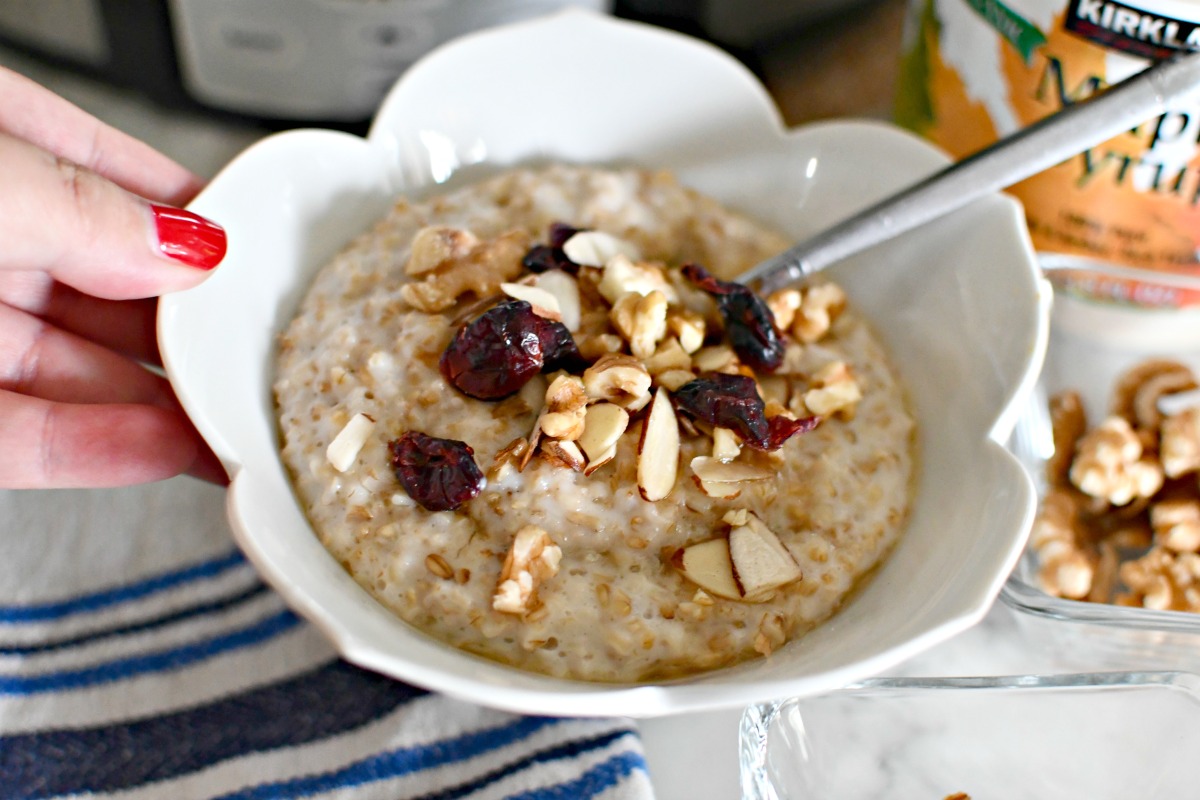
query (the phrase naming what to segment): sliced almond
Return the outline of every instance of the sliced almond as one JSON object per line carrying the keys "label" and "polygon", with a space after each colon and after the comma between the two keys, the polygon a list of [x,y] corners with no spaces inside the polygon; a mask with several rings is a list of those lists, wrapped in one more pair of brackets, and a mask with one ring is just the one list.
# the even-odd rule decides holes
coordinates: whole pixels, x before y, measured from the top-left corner
{"label": "sliced almond", "polygon": [[741,591],[734,576],[732,559],[728,539],[722,537],[698,542],[679,549],[671,557],[672,564],[688,579],[712,595],[736,600],[741,599]]}
{"label": "sliced almond", "polygon": [[542,439],[540,446],[544,455],[551,463],[577,471],[581,471],[585,467],[586,460],[582,452],[573,440]]}
{"label": "sliced almond", "polygon": [[570,275],[558,269],[553,269],[536,276],[534,287],[544,290],[554,296],[558,304],[558,308],[561,315],[561,321],[567,329],[573,333],[578,330],[581,322],[581,300],[579,287],[577,281]]}
{"label": "sliced almond", "polygon": [[652,502],[665,498],[673,488],[677,477],[680,448],[679,429],[674,410],[667,392],[660,388],[655,393],[650,409],[644,421],[638,448],[639,459],[637,469],[637,480],[640,493],[645,500]]}
{"label": "sliced almond", "polygon": [[712,457],[722,462],[729,462],[735,460],[740,453],[741,447],[740,439],[736,433],[730,429],[718,426],[714,427],[712,435],[713,442]]}
{"label": "sliced almond", "polygon": [[736,498],[741,494],[744,484],[737,482],[706,482],[693,475],[693,479],[695,483],[706,496],[718,499],[723,499],[727,500]]}
{"label": "sliced almond", "polygon": [[590,476],[597,470],[614,459],[618,448],[615,445],[602,452],[594,458],[590,458],[582,473],[586,476]]}
{"label": "sliced almond", "polygon": [[602,402],[588,406],[584,420],[584,430],[577,442],[589,459],[589,465],[609,450],[614,450],[617,442],[628,426],[629,414],[622,408],[612,403]]}
{"label": "sliced almond", "polygon": [[729,533],[729,551],[735,578],[741,590],[742,598],[752,602],[767,599],[777,588],[802,578],[802,572],[796,560],[779,539],[757,516],[749,514],[744,525],[734,526]]}
{"label": "sliced almond", "polygon": [[545,288],[538,286],[504,282],[500,284],[501,291],[511,298],[527,302],[532,306],[532,310],[539,316],[556,321],[562,321],[563,317],[561,308],[557,297]]}
{"label": "sliced almond", "polygon": [[354,462],[363,446],[369,437],[375,423],[371,417],[363,413],[356,413],[346,424],[330,443],[326,450],[326,456],[329,463],[339,472],[345,472]]}
{"label": "sliced almond", "polygon": [[700,456],[692,459],[690,465],[692,470],[700,480],[709,483],[737,483],[770,479],[775,474],[765,467],[745,462],[731,461],[723,461],[719,458]]}
{"label": "sliced almond", "polygon": [[636,246],[629,242],[602,231],[581,231],[571,236],[563,245],[563,251],[570,260],[583,266],[602,267],[617,255],[622,255],[630,259],[640,259],[640,254]]}

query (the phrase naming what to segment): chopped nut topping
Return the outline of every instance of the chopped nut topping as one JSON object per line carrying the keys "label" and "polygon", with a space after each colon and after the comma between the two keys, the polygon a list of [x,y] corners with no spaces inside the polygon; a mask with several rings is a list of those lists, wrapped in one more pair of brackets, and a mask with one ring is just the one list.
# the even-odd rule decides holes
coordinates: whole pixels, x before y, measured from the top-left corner
{"label": "chopped nut topping", "polygon": [[643,359],[643,364],[651,375],[656,377],[665,372],[676,371],[690,371],[692,364],[691,357],[682,347],[676,337],[669,337],[661,344],[653,354]]}
{"label": "chopped nut topping", "polygon": [[578,439],[578,443],[591,462],[595,461],[614,447],[627,428],[630,416],[623,408],[608,402],[599,402],[587,407],[585,417],[584,431]]}
{"label": "chopped nut topping", "polygon": [[563,318],[562,311],[556,296],[545,289],[538,286],[515,283],[503,282],[498,286],[503,293],[511,298],[528,302],[535,313],[542,317],[561,322]]}
{"label": "chopped nut topping", "polygon": [[493,608],[499,612],[524,616],[534,609],[537,591],[541,583],[557,574],[562,552],[545,530],[528,524],[518,531],[504,562],[492,603]]}
{"label": "chopped nut topping", "polygon": [[697,372],[721,372],[738,365],[738,358],[732,347],[726,344],[704,347],[692,354],[693,369]]}
{"label": "chopped nut topping", "polygon": [[592,400],[605,400],[616,404],[629,411],[635,411],[645,406],[651,399],[650,390],[652,379],[648,372],[639,360],[631,356],[620,354],[610,354],[602,357],[583,373],[583,382],[588,398]]}
{"label": "chopped nut topping", "polygon": [[677,302],[679,296],[661,268],[647,263],[635,263],[624,255],[617,255],[605,263],[598,289],[603,297],[611,304],[615,304],[620,297],[632,292],[642,295],[647,295],[657,290],[671,303]]}
{"label": "chopped nut topping", "polygon": [[445,226],[427,226],[416,233],[413,240],[409,259],[405,267],[406,275],[419,276],[437,270],[452,261],[465,258],[477,246],[479,241],[475,235],[469,231]]}
{"label": "chopped nut topping", "polygon": [[423,272],[423,280],[404,284],[399,288],[403,300],[418,310],[430,313],[442,312],[454,305],[463,294],[472,293],[479,297],[486,297],[496,293],[501,283],[513,280],[523,272],[522,260],[529,247],[528,235],[520,231],[513,231],[490,240],[479,241],[462,256],[442,261],[437,268]]}
{"label": "chopped nut topping", "polygon": [[690,465],[692,470],[700,480],[706,483],[737,483],[751,481],[765,480],[774,476],[774,471],[745,462],[725,461],[715,458],[703,456],[698,456],[691,460]]}
{"label": "chopped nut topping", "polygon": [[836,413],[848,417],[852,417],[858,401],[862,398],[861,390],[848,365],[842,361],[834,361],[821,368],[813,377],[814,388],[804,393],[803,398],[805,405],[811,413],[821,416],[828,416]]}
{"label": "chopped nut topping", "polygon": [[741,448],[740,440],[736,433],[730,429],[718,426],[713,429],[713,440],[712,457],[723,462],[728,462],[734,460],[740,454]]}
{"label": "chopped nut topping", "polygon": [[563,251],[570,260],[582,266],[602,267],[619,255],[629,259],[637,259],[641,257],[636,247],[627,241],[601,231],[581,231],[572,235],[563,245]]}
{"label": "chopped nut topping", "polygon": [[702,315],[688,309],[677,309],[669,311],[667,319],[668,330],[675,335],[682,349],[689,354],[694,353],[703,346],[706,334],[706,322]]}
{"label": "chopped nut topping", "polygon": [[362,413],[356,413],[346,424],[330,443],[326,450],[326,458],[333,468],[339,472],[345,472],[354,462],[359,452],[369,437],[375,423],[371,417]]}
{"label": "chopped nut topping", "polygon": [[695,373],[689,370],[681,369],[672,369],[661,372],[654,376],[655,381],[669,391],[673,392],[693,380],[697,377]]}
{"label": "chopped nut topping", "polygon": [[586,463],[586,459],[577,444],[573,441],[567,440],[543,439],[540,444],[541,452],[546,459],[557,466],[577,471],[582,470]]}
{"label": "chopped nut topping", "polygon": [[560,373],[550,384],[546,391],[545,400],[545,410],[541,416],[539,426],[545,435],[556,439],[575,440],[583,433],[588,396],[582,378]]}
{"label": "chopped nut topping", "polygon": [[791,328],[797,312],[802,306],[802,294],[799,289],[790,288],[779,290],[766,297],[766,302],[773,315],[776,326],[781,330],[786,331]]}
{"label": "chopped nut topping", "polygon": [[1123,506],[1138,497],[1150,497],[1162,486],[1163,471],[1155,461],[1142,458],[1143,448],[1139,438],[1125,418],[1113,416],[1079,440],[1077,456],[1070,470],[1070,481],[1086,494],[1105,499],[1115,506]]}
{"label": "chopped nut topping", "polygon": [[793,336],[804,343],[812,343],[818,341],[828,333],[833,323],[845,307],[846,303],[845,293],[838,285],[831,283],[813,285],[804,291],[801,305],[796,311],[790,329]]}
{"label": "chopped nut topping", "polygon": [[562,323],[572,333],[578,331],[581,321],[581,299],[579,287],[575,278],[560,270],[551,270],[537,276],[534,285],[552,295],[557,303]]}
{"label": "chopped nut topping", "polygon": [[666,321],[668,302],[664,294],[658,290],[654,290],[644,295],[632,292],[622,295],[612,307],[610,318],[614,326],[629,343],[632,354],[639,359],[646,359],[654,354],[658,342],[662,340],[666,333]]}

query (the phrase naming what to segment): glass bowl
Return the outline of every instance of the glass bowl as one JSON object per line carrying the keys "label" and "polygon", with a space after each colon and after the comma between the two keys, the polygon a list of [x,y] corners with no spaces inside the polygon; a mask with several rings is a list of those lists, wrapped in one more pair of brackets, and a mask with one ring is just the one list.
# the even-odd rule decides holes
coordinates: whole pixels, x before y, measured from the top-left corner
{"label": "glass bowl", "polygon": [[[1032,474],[1040,495],[1047,491],[1046,462],[1053,454],[1053,442],[1047,407],[1048,398],[1060,390],[1075,389],[1081,395],[1091,427],[1108,413],[1115,384],[1121,374],[1139,362],[1159,358],[1175,360],[1190,366],[1200,377],[1200,305],[1174,309],[1096,300],[1056,284],[1048,351],[1037,386],[1015,428],[1009,446]],[[1026,549],[1001,593],[1002,601],[1015,610],[1022,633],[1055,670],[1125,669],[1161,669],[1200,670],[1200,614],[1180,611],[1163,611],[1055,597],[1042,590],[1038,578],[1039,558],[1032,548]],[[1105,265],[1062,257],[1042,257],[1044,270],[1053,281],[1059,273],[1099,277],[1100,282],[1135,279],[1148,297],[1169,297],[1174,291],[1200,292],[1200,279],[1110,268]]]}
{"label": "glass bowl", "polygon": [[1200,743],[1200,676],[1175,672],[1115,672],[1016,677],[871,679],[827,695],[751,706],[743,714],[740,733],[740,766],[743,800],[834,798],[841,800],[941,800],[963,794],[971,800],[1113,799],[1131,797],[1188,797],[1195,793],[1191,759]]}

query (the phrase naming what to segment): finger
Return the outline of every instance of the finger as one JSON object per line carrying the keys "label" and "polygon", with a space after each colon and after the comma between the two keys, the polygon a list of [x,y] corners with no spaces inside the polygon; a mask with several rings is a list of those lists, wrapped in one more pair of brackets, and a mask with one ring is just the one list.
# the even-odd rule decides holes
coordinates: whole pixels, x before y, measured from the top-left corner
{"label": "finger", "polygon": [[71,405],[0,391],[0,447],[6,456],[0,462],[0,487],[19,489],[30,488],[68,488],[124,486],[160,480],[191,471],[212,474],[212,457],[183,415],[155,407],[135,405]]}
{"label": "finger", "polygon": [[0,66],[0,130],[37,146],[49,153],[92,170],[134,194],[171,205],[184,205],[192,199],[202,186],[202,181],[189,171],[142,142],[110,127],[36,83]]}
{"label": "finger", "polygon": [[190,212],[148,203],[86,169],[53,156],[25,142],[0,133],[0,235],[0,270],[44,270],[58,280],[86,293],[108,299],[127,299],[151,296],[195,286],[223,259],[227,242],[223,228]]}
{"label": "finger", "polygon": [[36,317],[0,304],[0,389],[34,396],[49,400],[76,403],[127,403],[152,405],[171,410],[177,409],[177,403],[167,381],[134,362],[83,338],[57,329]]}
{"label": "finger", "polygon": [[113,351],[146,364],[161,365],[156,335],[157,298],[117,301],[94,298],[55,281],[45,273],[24,271],[0,272],[0,302],[41,318],[58,328],[85,338]]}

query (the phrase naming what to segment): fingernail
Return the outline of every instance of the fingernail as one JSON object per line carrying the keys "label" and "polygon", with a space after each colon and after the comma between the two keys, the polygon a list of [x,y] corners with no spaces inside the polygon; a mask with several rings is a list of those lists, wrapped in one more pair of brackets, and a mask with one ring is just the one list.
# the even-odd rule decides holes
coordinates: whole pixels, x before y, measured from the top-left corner
{"label": "fingernail", "polygon": [[155,218],[160,252],[189,266],[208,271],[216,267],[224,257],[227,247],[227,237],[222,227],[194,213],[178,208],[151,204],[151,209]]}

